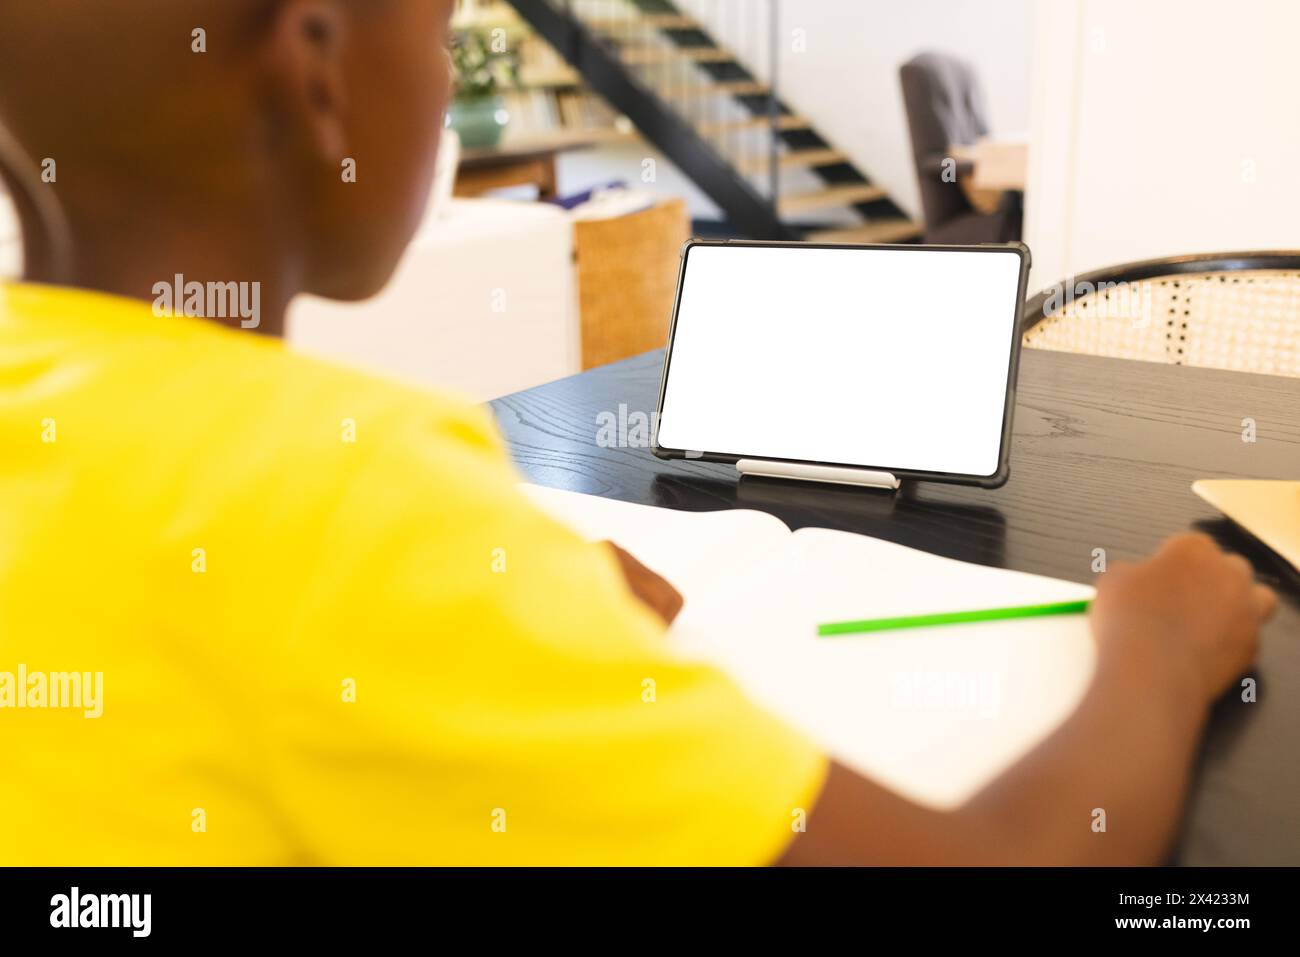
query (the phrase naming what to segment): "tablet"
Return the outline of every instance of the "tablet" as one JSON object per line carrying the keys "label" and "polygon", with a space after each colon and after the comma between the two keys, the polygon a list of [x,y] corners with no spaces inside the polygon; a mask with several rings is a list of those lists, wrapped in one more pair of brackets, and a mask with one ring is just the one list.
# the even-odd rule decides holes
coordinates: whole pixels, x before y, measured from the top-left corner
{"label": "tablet", "polygon": [[898,477],[996,487],[1006,482],[1022,313],[1030,257],[1022,244],[975,246],[854,246],[736,241],[691,242],[684,249],[660,392],[654,450],[659,457],[747,463],[755,460],[878,471]]}

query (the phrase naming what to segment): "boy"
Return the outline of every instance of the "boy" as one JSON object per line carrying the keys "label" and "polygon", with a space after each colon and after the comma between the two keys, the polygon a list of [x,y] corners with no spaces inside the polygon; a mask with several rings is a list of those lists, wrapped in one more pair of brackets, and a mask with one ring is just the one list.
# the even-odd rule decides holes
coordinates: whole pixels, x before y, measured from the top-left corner
{"label": "boy", "polygon": [[[1091,623],[1100,648],[1096,681],[1076,713],[1040,747],[953,814],[921,809],[825,758],[813,744],[750,705],[722,675],[665,653],[661,622],[628,588],[672,602],[654,577],[557,527],[525,503],[486,413],[446,396],[417,393],[291,355],[277,341],[286,305],[298,292],[361,300],[384,286],[422,213],[450,81],[445,51],[451,0],[9,0],[0,10],[0,99],[5,177],[21,212],[26,280],[3,288],[0,315],[0,671],[22,672],[0,714],[0,746],[13,787],[0,789],[0,864],[344,863],[1154,863],[1169,849],[1208,706],[1251,662],[1259,626],[1275,602],[1243,562],[1196,535],[1174,539],[1143,565],[1113,567],[1101,580]],[[158,285],[257,291],[228,301],[259,305],[201,319],[154,315]],[[1106,807],[1111,831],[1092,833],[1090,808]],[[791,833],[795,810],[810,811],[806,834]],[[644,677],[656,678],[657,702],[641,702]]]}

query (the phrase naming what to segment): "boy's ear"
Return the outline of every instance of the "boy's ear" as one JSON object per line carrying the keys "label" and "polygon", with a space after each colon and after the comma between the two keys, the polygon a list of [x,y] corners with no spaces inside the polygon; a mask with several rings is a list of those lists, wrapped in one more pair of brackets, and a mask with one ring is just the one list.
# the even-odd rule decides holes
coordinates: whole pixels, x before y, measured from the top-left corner
{"label": "boy's ear", "polygon": [[282,88],[278,92],[290,114],[289,121],[301,125],[308,141],[325,162],[338,164],[347,154],[346,113],[346,84],[343,65],[347,20],[337,0],[281,0],[272,15],[268,53],[273,73]]}

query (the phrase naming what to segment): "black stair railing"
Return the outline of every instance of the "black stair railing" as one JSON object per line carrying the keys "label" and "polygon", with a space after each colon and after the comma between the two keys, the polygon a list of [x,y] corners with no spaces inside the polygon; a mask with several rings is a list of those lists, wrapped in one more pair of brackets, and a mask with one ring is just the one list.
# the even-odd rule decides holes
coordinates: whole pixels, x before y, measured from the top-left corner
{"label": "black stair railing", "polygon": [[[768,201],[789,230],[799,213],[801,196],[792,196],[792,212],[782,215],[782,161],[793,160],[792,168],[808,170],[808,182],[826,189],[843,188],[849,197],[845,203],[867,220],[906,220],[906,215],[883,190],[871,189],[871,181],[780,98],[782,43],[788,37],[781,19],[782,0],[696,0],[686,11],[670,0],[566,0],[569,9],[580,16],[619,20],[616,11],[623,10],[621,22],[644,33],[656,22],[682,20],[681,26],[658,29],[662,39],[679,53],[720,51],[710,34],[720,32],[734,39],[738,52],[748,63],[765,66],[766,78],[756,77],[742,61],[731,55],[689,63],[685,68],[718,84],[738,83],[756,86],[755,92],[737,94],[728,101],[710,94],[709,87],[694,87],[698,95],[678,104],[688,110],[702,104],[706,110],[738,107],[751,123],[721,123],[732,132],[719,143],[723,153],[743,172],[752,176],[765,174]],[[815,210],[838,204],[814,205]]]}
{"label": "black stair railing", "polygon": [[[767,82],[761,82],[732,57],[719,58],[710,38],[667,0],[508,0],[518,13],[581,73],[588,85],[631,120],[641,133],[686,174],[717,205],[738,232],[759,239],[797,239],[801,232],[781,219],[778,143],[790,142],[780,123],[789,113],[775,93],[777,52],[777,0],[755,2],[769,10],[767,30],[772,58]],[[772,135],[756,140],[751,129],[735,119],[736,111]],[[708,138],[700,132],[711,124],[721,135]],[[766,179],[766,192],[756,187],[754,178]],[[729,138],[740,152],[723,150]],[[755,142],[762,143],[763,156],[755,155]],[[587,24],[600,24],[599,34]],[[701,73],[710,83],[701,86]]]}

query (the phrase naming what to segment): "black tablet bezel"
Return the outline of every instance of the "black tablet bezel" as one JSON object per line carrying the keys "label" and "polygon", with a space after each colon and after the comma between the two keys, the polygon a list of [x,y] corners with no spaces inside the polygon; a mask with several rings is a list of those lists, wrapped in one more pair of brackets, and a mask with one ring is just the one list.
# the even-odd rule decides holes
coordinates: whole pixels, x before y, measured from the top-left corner
{"label": "black tablet bezel", "polygon": [[[970,245],[844,244],[741,240],[703,240],[691,239],[683,247],[678,279],[655,416],[654,454],[661,459],[677,459],[734,464],[742,459],[777,461],[888,472],[903,480],[929,481],[997,489],[1007,482],[1010,472],[1010,450],[1021,349],[1021,330],[1031,257],[1028,247],[1021,243]],[[671,363],[683,287],[691,250],[701,247],[779,247],[809,249],[932,251],[953,251],[1004,255],[1012,253],[1018,256],[1020,265],[1008,375],[997,471],[989,476],[891,468],[888,464],[842,463],[717,453],[700,450],[669,449],[659,444],[658,433]]]}

